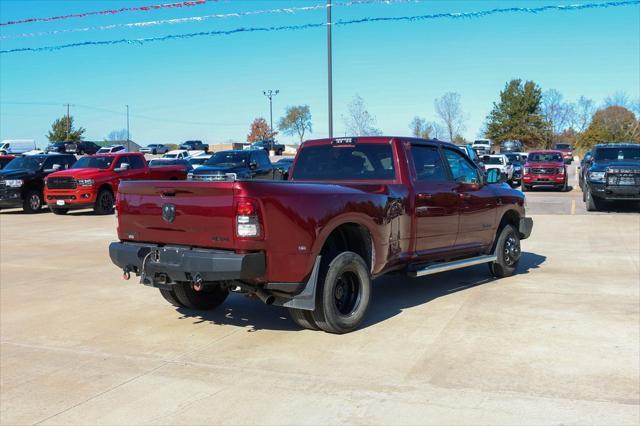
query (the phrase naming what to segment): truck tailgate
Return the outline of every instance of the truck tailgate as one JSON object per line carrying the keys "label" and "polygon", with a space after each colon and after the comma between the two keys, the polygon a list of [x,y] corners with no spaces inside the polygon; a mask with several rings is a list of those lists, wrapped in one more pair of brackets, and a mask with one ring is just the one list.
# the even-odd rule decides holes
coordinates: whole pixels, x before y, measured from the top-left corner
{"label": "truck tailgate", "polygon": [[218,248],[232,250],[234,241],[234,182],[149,181],[124,181],[119,185],[118,198],[118,235],[121,240]]}

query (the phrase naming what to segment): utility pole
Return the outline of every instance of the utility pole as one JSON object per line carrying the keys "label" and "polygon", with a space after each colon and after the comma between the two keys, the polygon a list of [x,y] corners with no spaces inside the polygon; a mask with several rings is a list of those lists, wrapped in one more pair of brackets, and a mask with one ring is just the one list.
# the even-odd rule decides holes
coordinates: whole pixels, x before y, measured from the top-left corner
{"label": "utility pole", "polygon": [[273,134],[273,124],[272,103],[272,98],[278,94],[280,90],[270,90],[272,89],[264,91],[263,90],[263,94],[267,97],[268,97],[270,106],[270,129]]}
{"label": "utility pole", "polygon": [[328,122],[329,138],[333,138],[333,118],[332,95],[332,24],[331,11],[332,5],[331,0],[327,0],[327,46],[328,58],[327,56],[328,64]]}
{"label": "utility pole", "polygon": [[65,141],[67,141],[69,140],[70,132],[70,105],[69,103],[65,104],[65,105],[67,109],[66,118],[66,137]]}
{"label": "utility pole", "polygon": [[126,105],[126,115],[127,133],[127,151],[130,152],[130,142],[129,123],[129,105]]}

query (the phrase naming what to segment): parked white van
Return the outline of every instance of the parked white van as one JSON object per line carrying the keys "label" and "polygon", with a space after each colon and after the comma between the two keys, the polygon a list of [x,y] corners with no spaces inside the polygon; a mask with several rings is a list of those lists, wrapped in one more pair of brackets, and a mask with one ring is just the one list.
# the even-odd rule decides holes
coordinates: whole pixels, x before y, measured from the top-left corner
{"label": "parked white van", "polygon": [[34,140],[3,140],[0,144],[0,155],[15,154],[22,154],[36,149],[36,145]]}

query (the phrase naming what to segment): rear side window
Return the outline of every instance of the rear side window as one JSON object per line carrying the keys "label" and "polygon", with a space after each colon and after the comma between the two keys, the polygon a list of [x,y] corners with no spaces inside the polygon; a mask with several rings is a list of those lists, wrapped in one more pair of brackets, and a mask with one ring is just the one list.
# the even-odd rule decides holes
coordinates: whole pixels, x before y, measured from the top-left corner
{"label": "rear side window", "polygon": [[411,149],[416,175],[416,181],[447,181],[448,177],[445,166],[439,151],[437,147],[413,145]]}
{"label": "rear side window", "polygon": [[266,169],[270,167],[271,167],[271,165],[268,157],[265,151],[262,150],[258,151],[252,152],[252,156],[253,158],[256,162],[259,169]]}
{"label": "rear side window", "polygon": [[144,167],[144,163],[141,157],[137,156],[129,156],[128,158],[131,170],[132,169],[143,169]]}
{"label": "rear side window", "polygon": [[391,180],[395,179],[395,171],[391,144],[358,144],[354,146],[345,146],[325,145],[305,147],[300,151],[294,172],[293,179],[306,180]]}

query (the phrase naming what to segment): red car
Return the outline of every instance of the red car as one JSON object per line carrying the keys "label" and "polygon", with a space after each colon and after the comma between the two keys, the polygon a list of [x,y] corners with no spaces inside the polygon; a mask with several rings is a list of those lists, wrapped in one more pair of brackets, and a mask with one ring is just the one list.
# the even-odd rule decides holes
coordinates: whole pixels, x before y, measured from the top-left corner
{"label": "red car", "polygon": [[116,192],[121,181],[136,180],[177,180],[186,178],[187,171],[185,166],[166,166],[150,168],[142,153],[125,153],[88,156],[80,158],[70,169],[53,173],[48,176],[45,182],[44,198],[50,209],[56,214],[65,214],[72,209],[93,208],[97,214],[108,214],[113,212]]}
{"label": "red car", "polygon": [[141,276],[141,283],[159,288],[162,296],[175,306],[207,310],[219,306],[231,291],[245,293],[268,303],[287,307],[293,320],[300,326],[335,333],[353,331],[363,320],[371,295],[371,279],[393,271],[415,277],[480,264],[488,264],[493,275],[502,277],[514,274],[520,258],[520,240],[529,237],[534,222],[525,216],[523,193],[498,183],[499,173],[490,170],[486,176],[468,156],[451,143],[408,138],[364,137],[307,141],[300,147],[287,181],[252,180],[161,182],[122,182],[118,194],[118,241],[110,244],[110,257],[127,278],[133,273]]}
{"label": "red car", "polygon": [[566,167],[562,152],[554,150],[542,150],[540,151],[534,151],[529,153],[524,168],[524,173],[522,179],[522,191],[527,191],[536,186],[551,186],[557,189],[564,191],[568,190],[568,179]]}
{"label": "red car", "polygon": [[571,164],[573,161],[573,155],[572,148],[570,144],[560,143],[555,145],[555,150],[561,152],[565,164]]}

